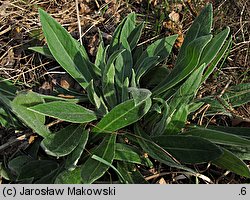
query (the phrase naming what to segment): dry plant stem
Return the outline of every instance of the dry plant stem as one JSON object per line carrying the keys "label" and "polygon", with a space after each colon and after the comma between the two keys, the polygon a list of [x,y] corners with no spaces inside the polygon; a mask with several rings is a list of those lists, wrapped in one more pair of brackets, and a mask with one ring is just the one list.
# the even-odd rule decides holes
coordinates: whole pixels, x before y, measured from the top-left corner
{"label": "dry plant stem", "polygon": [[31,132],[29,133],[27,133],[20,136],[19,137],[12,140],[8,142],[7,142],[4,144],[0,146],[0,152],[4,150],[12,145],[13,145],[18,142],[22,141],[26,139],[34,133]]}
{"label": "dry plant stem", "polygon": [[187,176],[195,176],[199,178],[200,178],[206,182],[211,183],[209,184],[213,184],[213,181],[208,177],[199,173],[183,172],[161,172],[163,173],[159,173],[146,177],[145,176],[145,180],[148,180],[146,181],[153,179],[163,176],[171,174],[183,174]]}
{"label": "dry plant stem", "polygon": [[79,9],[78,4],[79,6],[78,0],[75,0],[76,4],[77,18],[79,32],[80,44],[83,45],[82,42],[82,38],[81,23],[79,13]]}

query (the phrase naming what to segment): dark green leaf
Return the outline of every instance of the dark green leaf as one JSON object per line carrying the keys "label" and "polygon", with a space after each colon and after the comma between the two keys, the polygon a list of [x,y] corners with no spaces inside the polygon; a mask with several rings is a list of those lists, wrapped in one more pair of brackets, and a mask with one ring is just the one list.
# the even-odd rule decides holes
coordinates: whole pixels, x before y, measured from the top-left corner
{"label": "dark green leaf", "polygon": [[128,35],[128,39],[127,39],[130,46],[130,49],[133,50],[136,46],[141,36],[143,28],[144,28],[144,22],[141,23],[133,29],[129,36]]}
{"label": "dark green leaf", "polygon": [[17,157],[16,157],[8,162],[8,167],[15,175],[19,175],[23,166],[29,162],[33,160],[32,158],[26,155],[22,155]]}
{"label": "dark green leaf", "polygon": [[[90,157],[90,158],[86,159],[88,160],[82,165],[81,170],[82,183],[87,184],[93,183],[95,180],[99,179],[108,169],[110,167]],[[109,163],[112,163],[113,160],[115,155],[115,148],[116,134],[110,134],[106,135],[101,144],[90,154],[95,155],[103,159]]]}
{"label": "dark green leaf", "polygon": [[[81,138],[82,134],[84,134],[88,135],[84,130],[85,127],[83,125],[73,124],[72,124],[51,135],[43,140],[41,144],[41,145],[47,154],[50,155],[58,157],[64,156],[70,154],[78,145],[80,141],[79,138]],[[84,137],[87,141],[88,136]]]}
{"label": "dark green leaf", "polygon": [[209,162],[220,157],[223,153],[221,149],[217,146],[211,142],[202,138],[190,136],[176,135],[172,135],[174,136],[163,136],[153,137],[153,140],[172,155],[179,160],[183,162],[192,164]]}
{"label": "dark green leaf", "polygon": [[199,61],[200,65],[206,63],[206,65],[209,65],[211,62],[216,56],[219,52],[225,42],[227,37],[228,37],[230,30],[230,28],[228,27],[223,31],[222,31],[213,38],[204,49],[203,52],[201,56],[201,60]]}
{"label": "dark green leaf", "polygon": [[97,114],[103,116],[108,113],[108,109],[106,105],[103,100],[103,98],[98,96],[96,92],[94,86],[93,81],[92,79],[86,89],[88,94],[89,101],[94,105],[95,105],[95,106],[97,110]]}
{"label": "dark green leaf", "polygon": [[232,36],[230,36],[230,38],[228,40],[223,46],[217,54],[216,56],[210,64],[203,76],[202,81],[203,82],[205,81],[214,70],[216,66],[217,66],[219,62],[225,55],[229,48],[232,43]]}
{"label": "dark green leaf", "polygon": [[250,178],[250,171],[247,165],[240,159],[231,152],[223,148],[223,152],[224,152],[222,156],[217,159],[211,162],[214,164],[220,167],[231,171],[241,176],[247,177]]}
{"label": "dark green leaf", "polygon": [[127,163],[123,162],[118,162],[118,169],[128,184],[146,184],[148,183],[143,176],[139,171],[134,164]]}
{"label": "dark green leaf", "polygon": [[79,167],[77,168],[72,171],[70,171],[66,170],[60,173],[57,177],[54,183],[57,184],[79,184],[83,183],[81,181],[81,168]]}
{"label": "dark green leaf", "polygon": [[138,154],[138,150],[132,147],[125,144],[119,143],[117,143],[116,146],[115,154],[115,158],[113,159],[128,162],[129,162],[137,164],[143,164],[143,160],[141,155]]}
{"label": "dark green leaf", "polygon": [[250,147],[250,140],[245,139],[236,135],[220,131],[206,128],[197,127],[193,127],[188,131],[182,134],[196,136],[204,138],[209,140],[217,144],[219,144],[231,146],[241,146]]}
{"label": "dark green leaf", "polygon": [[34,179],[38,179],[50,173],[58,167],[58,165],[55,161],[47,160],[33,160],[35,161],[31,161],[26,164],[21,168],[20,173],[18,177],[18,180],[20,180],[34,177]]}
{"label": "dark green leaf", "polygon": [[84,130],[79,140],[79,143],[76,147],[68,156],[66,160],[65,167],[66,169],[71,170],[75,169],[77,163],[81,156],[83,151],[84,151],[86,143],[87,143],[89,135],[89,130]]}
{"label": "dark green leaf", "polygon": [[175,35],[167,37],[160,39],[156,41],[147,47],[147,48],[141,55],[135,64],[134,68],[138,71],[142,70],[138,67],[145,67],[140,64],[144,61],[145,63],[144,59],[148,59],[150,57],[159,57],[158,62],[160,62],[164,60],[165,59],[167,59],[171,51],[175,41],[177,39],[178,35]]}
{"label": "dark green leaf", "polygon": [[179,169],[183,169],[188,171],[192,171],[192,170],[180,164],[170,153],[160,146],[153,142],[151,138],[148,137],[141,127],[137,124],[135,126],[136,139],[145,153],[162,163],[163,163],[171,167],[175,167]]}

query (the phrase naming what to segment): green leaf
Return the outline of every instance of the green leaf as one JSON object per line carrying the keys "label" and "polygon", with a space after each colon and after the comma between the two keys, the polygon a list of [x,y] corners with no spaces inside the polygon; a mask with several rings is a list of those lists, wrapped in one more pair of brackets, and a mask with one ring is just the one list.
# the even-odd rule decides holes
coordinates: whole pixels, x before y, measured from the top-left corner
{"label": "green leaf", "polygon": [[[110,167],[90,157],[87,160],[82,166],[81,169],[82,169],[81,173],[82,181],[84,184],[88,184],[92,183],[96,180],[99,179],[108,169]],[[115,155],[115,148],[116,134],[107,134],[101,143],[92,153],[92,155],[95,155],[103,159],[109,163],[112,163],[113,160]]]}
{"label": "green leaf", "polygon": [[43,177],[44,176],[48,174],[54,170],[58,167],[58,165],[55,161],[47,160],[35,160],[29,162],[22,167],[20,173],[18,177],[18,180],[20,180],[34,177],[34,179],[38,179]]}
{"label": "green leaf", "polygon": [[150,58],[148,57],[159,57],[158,62],[160,62],[168,58],[168,57],[171,52],[171,51],[176,39],[177,39],[178,35],[171,35],[173,36],[166,37],[158,40],[153,43],[147,47],[147,48],[141,55],[135,64],[134,68],[138,71],[142,70],[140,68],[145,66],[143,66],[140,64],[143,62],[147,62],[143,60]]}
{"label": "green leaf", "polygon": [[222,31],[213,38],[207,45],[204,49],[202,54],[201,56],[201,60],[199,61],[200,65],[204,63],[206,63],[206,65],[209,65],[213,59],[214,59],[221,49],[226,40],[227,36],[228,37],[230,30],[230,29],[228,26],[226,29]]}
{"label": "green leaf", "polygon": [[170,72],[170,70],[167,66],[164,65],[160,66],[154,67],[147,72],[141,79],[141,83],[140,84],[144,87],[149,88],[153,88],[155,87],[167,77]]}
{"label": "green leaf", "polygon": [[194,71],[192,73],[188,78],[179,88],[173,96],[169,104],[171,111],[178,108],[179,107],[184,104],[189,104],[191,101],[195,96],[201,84],[202,74],[205,68],[205,64],[202,65]]}
{"label": "green leaf", "polygon": [[192,136],[174,135],[172,136],[163,136],[153,137],[152,139],[159,145],[180,161],[187,163],[193,164],[202,163],[208,162],[218,158],[222,155],[223,151],[217,146],[211,142],[205,139],[197,137]]}
{"label": "green leaf", "polygon": [[123,183],[127,183],[126,182],[124,178],[117,168],[112,165],[112,164],[101,158],[95,155],[94,155],[90,158],[92,158],[106,165],[114,170],[121,179]]}
{"label": "green leaf", "polygon": [[[82,135],[83,133],[87,134],[84,130],[84,125],[72,124],[51,135],[43,140],[41,144],[41,145],[47,154],[52,156],[61,157],[70,154],[78,145],[80,141],[79,139]],[[88,136],[84,137],[87,141]]]}
{"label": "green leaf", "polygon": [[180,62],[176,64],[174,68],[166,78],[165,80],[164,80],[157,86],[153,89],[153,95],[156,96],[160,95],[168,90],[177,84],[184,79],[193,71],[198,67],[199,60],[203,50],[212,37],[211,35],[206,35],[208,36],[203,36],[196,39],[191,42],[187,47],[185,53],[182,58]]}
{"label": "green leaf", "polygon": [[53,184],[60,171],[62,167],[58,167],[58,168],[52,171],[46,175],[42,177],[36,181],[35,180],[34,184]]}
{"label": "green leaf", "polygon": [[117,143],[115,149],[115,155],[114,159],[117,160],[122,161],[129,162],[137,164],[142,164],[143,166],[143,160],[141,155],[139,155],[138,150],[134,148],[131,146],[125,144],[119,143]]}
{"label": "green leaf", "polygon": [[144,28],[144,22],[141,23],[133,29],[131,33],[130,34],[127,39],[130,46],[131,51],[135,48],[141,36],[143,28]]}
{"label": "green leaf", "polygon": [[124,90],[123,92],[124,86],[125,81],[128,77],[129,81],[132,75],[132,71],[133,61],[131,51],[128,49],[126,49],[122,54],[118,56],[114,64],[116,72],[115,73],[115,79],[116,87],[118,95],[118,102],[123,102],[126,100],[123,98]]}
{"label": "green leaf", "polygon": [[244,83],[229,87],[226,91],[222,96],[223,99],[230,103],[232,107],[235,107],[240,106],[249,102],[250,102],[250,83]]}
{"label": "green leaf", "polygon": [[117,27],[114,32],[110,45],[109,51],[109,55],[110,55],[114,52],[119,49],[121,44],[125,45],[128,44],[127,40],[132,31],[134,30],[135,26],[135,13],[130,13],[127,17],[122,20],[122,21]]}
{"label": "green leaf", "polygon": [[98,96],[96,92],[94,86],[93,81],[92,79],[86,89],[88,94],[89,101],[95,106],[97,110],[97,114],[103,116],[107,114],[108,113],[108,109],[104,101],[103,102],[103,98]]}
{"label": "green leaf", "polygon": [[101,39],[101,41],[98,48],[95,60],[95,66],[96,66],[101,69],[102,69],[105,64],[106,59],[106,55],[105,51],[106,52],[104,47],[104,43]]}
{"label": "green leaf", "polygon": [[65,163],[65,168],[69,170],[72,170],[76,168],[77,163],[81,156],[85,148],[85,146],[88,140],[89,134],[89,130],[84,130],[79,140],[79,144],[76,147],[68,156]]}
{"label": "green leaf", "polygon": [[130,87],[129,90],[129,91],[131,94],[134,100],[136,106],[137,105],[138,105],[146,99],[150,98],[151,94],[152,94],[149,90],[141,88],[139,89],[134,87]]}
{"label": "green leaf", "polygon": [[40,96],[33,92],[20,92],[11,103],[12,111],[29,127],[35,132],[42,136],[46,138],[50,133],[49,129],[44,125],[45,121],[45,117],[42,115],[38,113],[36,113],[28,109],[30,107],[44,102],[42,98]]}
{"label": "green leaf", "polygon": [[51,53],[56,60],[84,89],[88,84],[88,83],[92,78],[86,60],[88,60],[87,56],[85,49],[82,48],[78,42],[74,40],[72,36],[57,22],[47,13],[41,9],[39,9],[40,18],[44,35],[45,35],[46,40]]}
{"label": "green leaf", "polygon": [[52,117],[65,121],[76,123],[85,123],[90,122],[96,119],[96,116],[94,112],[79,105],[70,102],[58,101],[53,101],[55,102],[51,102],[37,105],[30,108],[28,109],[34,112]]}
{"label": "green leaf", "polygon": [[188,106],[184,104],[181,104],[181,105],[175,112],[171,114],[167,120],[166,126],[165,129],[165,134],[170,135],[174,134],[178,134],[185,126],[187,119],[188,114],[189,114],[188,110]]}
{"label": "green leaf", "polygon": [[136,136],[134,136],[140,145],[141,147],[147,154],[160,162],[165,164],[171,167],[175,167],[179,169],[183,169],[189,171],[193,171],[188,168],[180,164],[170,153],[160,146],[154,142],[153,142],[151,138],[149,138],[141,127],[137,124],[135,126],[135,132]]}
{"label": "green leaf", "polygon": [[120,49],[120,50],[115,51],[109,58],[106,65],[105,66],[102,73],[102,91],[105,99],[108,104],[109,104],[110,108],[113,108],[117,103],[116,91],[115,86],[115,70],[114,63],[117,58],[124,52],[124,49]]}
{"label": "green leaf", "polygon": [[182,62],[182,60],[184,56],[185,55],[189,45],[197,38],[208,35],[211,33],[212,24],[213,18],[213,11],[212,4],[209,4],[202,10],[198,17],[196,17],[196,18],[191,26],[188,31],[186,35],[183,43],[181,47],[180,52],[177,58],[176,65],[180,62]]}
{"label": "green leaf", "polygon": [[210,64],[203,76],[202,81],[203,82],[205,81],[214,70],[215,68],[223,57],[224,57],[227,51],[230,47],[230,46],[232,43],[232,36],[230,36],[230,38],[228,40],[223,46],[217,54],[216,56]]}
{"label": "green leaf", "polygon": [[79,167],[77,168],[72,171],[70,171],[66,170],[60,173],[57,177],[54,183],[57,184],[80,184],[82,183],[81,178],[81,168]]}
{"label": "green leaf", "polygon": [[206,128],[211,129],[227,133],[237,135],[241,137],[243,137],[249,140],[250,138],[250,128],[246,127],[235,127],[219,126],[213,126],[211,125]]}
{"label": "green leaf", "polygon": [[220,167],[231,171],[241,176],[247,177],[250,178],[250,171],[247,165],[240,159],[231,152],[224,148],[222,148],[223,152],[224,152],[222,156],[217,159],[211,162],[214,164]]}
{"label": "green leaf", "polygon": [[12,172],[13,174],[18,175],[19,175],[23,166],[29,162],[33,160],[32,158],[26,155],[21,155],[19,156],[14,158],[8,162],[8,167]]}
{"label": "green leaf", "polygon": [[151,106],[151,99],[149,98],[145,98],[147,99],[144,99],[140,102],[136,104],[135,100],[133,99],[124,102],[118,105],[112,109],[109,113],[104,116],[101,120],[92,130],[92,132],[98,133],[109,132],[113,132],[117,130],[127,126],[141,119],[148,111]]}
{"label": "green leaf", "polygon": [[49,49],[47,46],[38,46],[36,47],[30,47],[27,49],[34,51],[43,55],[49,58],[53,58],[52,59],[54,58]]}
{"label": "green leaf", "polygon": [[191,129],[184,133],[182,134],[196,136],[204,138],[209,140],[217,144],[220,144],[230,146],[239,146],[250,147],[250,140],[245,139],[236,135],[220,131],[206,128],[198,127],[192,127]]}
{"label": "green leaf", "polygon": [[126,20],[122,28],[120,38],[119,37],[120,41],[120,42],[122,45],[126,45],[128,43],[128,39],[129,37],[133,32],[134,29],[135,31],[135,26],[136,14],[133,12],[129,14],[126,18]]}
{"label": "green leaf", "polygon": [[1,96],[4,96],[10,100],[13,100],[16,95],[16,93],[18,89],[13,83],[7,80],[5,80],[0,77],[0,95],[1,93],[0,100],[1,103]]}
{"label": "green leaf", "polygon": [[118,162],[118,164],[117,164],[119,172],[121,173],[126,182],[126,183],[131,184],[146,184],[148,183],[140,172],[136,167],[134,164],[122,162]]}
{"label": "green leaf", "polygon": [[148,71],[158,63],[158,61],[159,57],[155,56],[151,57],[148,57],[144,59],[137,69],[139,69],[136,72],[136,79],[138,86],[140,81],[140,80],[143,75],[147,73],[147,71]]}

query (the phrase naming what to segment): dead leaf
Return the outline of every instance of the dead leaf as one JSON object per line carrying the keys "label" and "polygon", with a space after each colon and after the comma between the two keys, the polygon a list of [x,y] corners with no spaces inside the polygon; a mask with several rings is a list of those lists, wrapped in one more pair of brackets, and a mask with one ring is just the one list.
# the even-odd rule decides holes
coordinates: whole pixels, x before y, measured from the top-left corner
{"label": "dead leaf", "polygon": [[156,183],[161,184],[167,184],[167,183],[164,178],[162,178]]}
{"label": "dead leaf", "polygon": [[170,20],[171,20],[176,23],[178,23],[180,20],[180,15],[174,11],[172,11],[169,15]]}

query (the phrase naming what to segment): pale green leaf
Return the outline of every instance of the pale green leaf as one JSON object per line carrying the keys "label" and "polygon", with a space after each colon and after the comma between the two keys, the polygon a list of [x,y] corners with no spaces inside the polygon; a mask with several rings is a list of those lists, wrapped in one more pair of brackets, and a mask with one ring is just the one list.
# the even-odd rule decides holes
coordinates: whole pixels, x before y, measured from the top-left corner
{"label": "pale green leaf", "polygon": [[85,123],[90,122],[96,119],[96,116],[94,112],[77,104],[75,104],[70,102],[58,101],[53,101],[55,102],[51,102],[37,105],[29,108],[29,110],[40,114],[45,115],[59,119],[65,121],[76,123]]}

